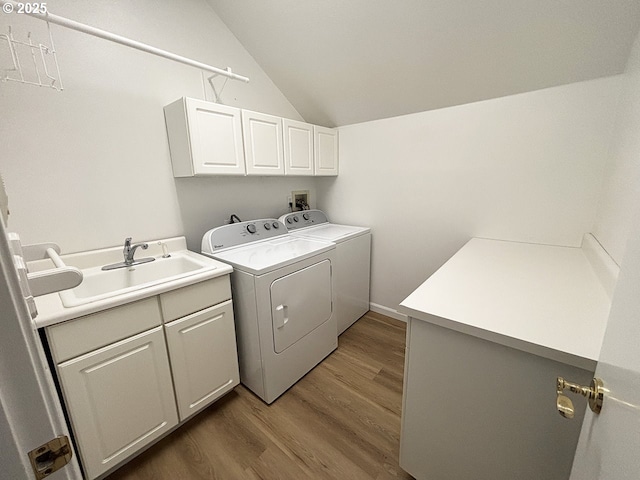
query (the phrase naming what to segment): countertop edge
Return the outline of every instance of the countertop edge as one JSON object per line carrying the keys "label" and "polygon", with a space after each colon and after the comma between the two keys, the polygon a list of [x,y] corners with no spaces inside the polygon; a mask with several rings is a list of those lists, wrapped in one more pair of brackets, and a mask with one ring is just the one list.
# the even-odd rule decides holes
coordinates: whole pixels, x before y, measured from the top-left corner
{"label": "countertop edge", "polygon": [[473,326],[454,320],[442,317],[425,312],[413,309],[402,304],[400,304],[397,311],[406,315],[411,318],[422,321],[488,341],[548,359],[580,368],[589,371],[595,371],[597,363],[597,359],[591,359],[543,346],[505,335]]}

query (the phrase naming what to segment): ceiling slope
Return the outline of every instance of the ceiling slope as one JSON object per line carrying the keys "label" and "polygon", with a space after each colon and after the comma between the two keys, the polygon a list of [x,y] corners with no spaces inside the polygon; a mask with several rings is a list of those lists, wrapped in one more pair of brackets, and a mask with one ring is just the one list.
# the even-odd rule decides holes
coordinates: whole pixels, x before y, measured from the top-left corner
{"label": "ceiling slope", "polygon": [[617,74],[623,71],[633,42],[640,26],[640,0],[242,0],[206,0],[304,118],[309,122],[329,126],[338,126],[467,103]]}

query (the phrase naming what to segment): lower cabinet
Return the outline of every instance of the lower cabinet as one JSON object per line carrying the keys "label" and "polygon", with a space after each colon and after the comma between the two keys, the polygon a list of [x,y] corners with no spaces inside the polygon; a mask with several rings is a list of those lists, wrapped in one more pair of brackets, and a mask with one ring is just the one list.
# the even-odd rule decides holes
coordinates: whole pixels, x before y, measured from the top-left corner
{"label": "lower cabinet", "polygon": [[556,395],[555,386],[557,374],[588,385],[594,372],[546,358],[414,318],[408,317],[399,460],[400,466],[415,479],[462,480],[568,480],[585,412],[585,402],[577,410],[572,422],[560,416],[555,409]]}
{"label": "lower cabinet", "polygon": [[229,277],[227,275],[45,328],[48,344],[58,377],[79,456],[87,479],[95,479],[120,464],[238,385],[239,375],[234,323]]}
{"label": "lower cabinet", "polygon": [[95,478],[177,425],[178,419],[176,411],[167,352],[162,327],[159,326],[141,334],[71,360],[59,365],[58,371],[74,433],[79,441],[84,468],[89,478]]}
{"label": "lower cabinet", "polygon": [[174,378],[174,383],[179,416],[181,421],[186,419],[235,387],[239,382],[239,373],[232,302],[228,301],[218,306],[212,307],[166,324],[166,336]]}

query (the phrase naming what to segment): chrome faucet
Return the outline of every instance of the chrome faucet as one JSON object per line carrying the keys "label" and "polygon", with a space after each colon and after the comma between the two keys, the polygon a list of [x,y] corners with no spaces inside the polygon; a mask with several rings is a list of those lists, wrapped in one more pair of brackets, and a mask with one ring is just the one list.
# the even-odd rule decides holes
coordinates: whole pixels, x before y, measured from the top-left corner
{"label": "chrome faucet", "polygon": [[124,244],[123,253],[124,261],[118,263],[107,265],[102,267],[102,270],[111,270],[119,268],[127,267],[150,262],[156,259],[153,257],[148,257],[136,260],[134,258],[135,253],[138,248],[145,250],[149,247],[147,243],[142,243],[131,245],[132,237],[127,237]]}
{"label": "chrome faucet", "polygon": [[145,250],[149,247],[147,243],[140,243],[132,246],[131,243],[132,237],[127,237],[125,240],[123,252],[124,260],[125,265],[132,265],[134,262],[134,258],[135,252],[139,247]]}

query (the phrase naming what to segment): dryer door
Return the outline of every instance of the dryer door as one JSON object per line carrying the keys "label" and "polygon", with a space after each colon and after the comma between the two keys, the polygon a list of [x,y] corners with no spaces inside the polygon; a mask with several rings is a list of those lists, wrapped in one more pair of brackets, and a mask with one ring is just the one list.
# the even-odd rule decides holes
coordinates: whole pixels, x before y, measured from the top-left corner
{"label": "dryer door", "polygon": [[272,314],[274,349],[276,353],[280,353],[330,318],[332,314],[332,298],[331,265],[329,260],[324,260],[320,262],[277,279],[271,285],[270,290]]}

